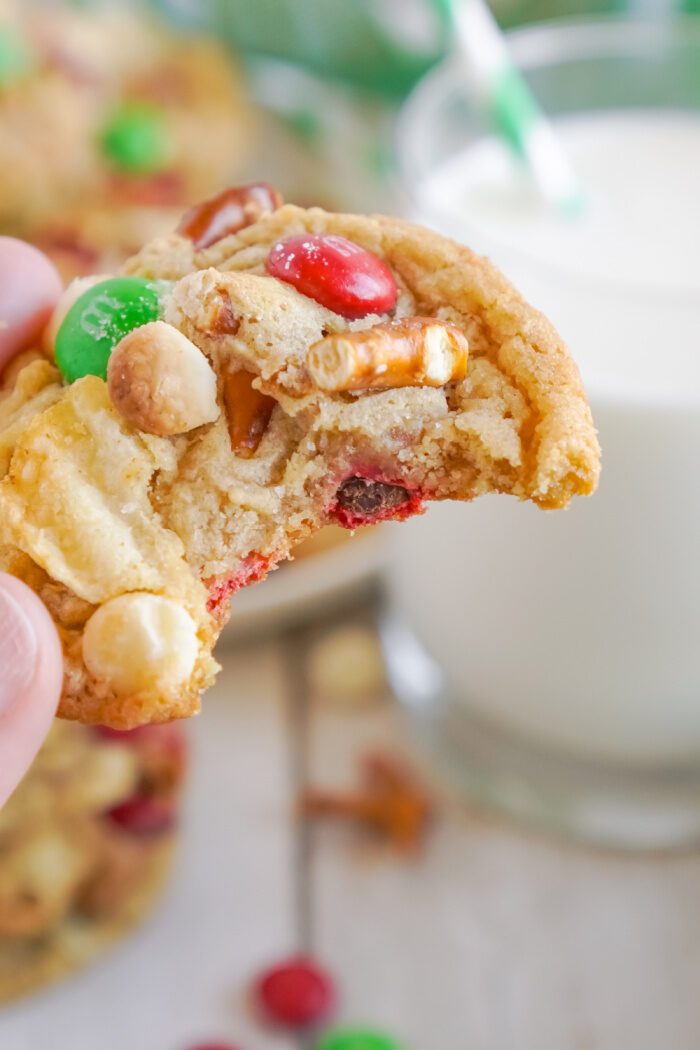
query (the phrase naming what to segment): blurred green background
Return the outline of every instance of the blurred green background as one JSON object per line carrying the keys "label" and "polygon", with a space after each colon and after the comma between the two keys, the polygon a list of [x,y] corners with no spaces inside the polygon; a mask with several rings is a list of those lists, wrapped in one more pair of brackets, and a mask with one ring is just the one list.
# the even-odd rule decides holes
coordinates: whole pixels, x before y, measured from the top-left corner
{"label": "blurred green background", "polygon": [[[212,30],[229,42],[246,63],[253,97],[280,124],[285,141],[274,154],[261,158],[265,170],[283,170],[280,184],[289,199],[350,210],[397,210],[397,185],[391,183],[394,121],[397,107],[420,77],[448,52],[450,37],[450,0],[149,0],[152,5],[175,24]],[[659,17],[700,11],[700,0],[490,0],[495,14],[504,29],[552,18],[601,17],[626,13]]]}
{"label": "blurred green background", "polygon": [[[151,0],[158,9],[177,22],[204,25],[217,30],[245,54],[286,59],[319,74],[346,81],[389,96],[401,96],[445,51],[448,34],[447,0]],[[504,28],[549,18],[602,14],[628,11],[646,15],[700,11],[700,0],[493,0],[493,10]]]}

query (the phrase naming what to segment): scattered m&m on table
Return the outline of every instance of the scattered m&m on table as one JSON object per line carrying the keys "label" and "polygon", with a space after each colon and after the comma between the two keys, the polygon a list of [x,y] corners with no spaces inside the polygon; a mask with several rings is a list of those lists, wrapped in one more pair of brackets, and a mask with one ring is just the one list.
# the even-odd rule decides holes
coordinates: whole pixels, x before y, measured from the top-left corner
{"label": "scattered m&m on table", "polygon": [[254,984],[253,990],[257,1006],[265,1019],[275,1024],[295,1028],[304,1028],[316,1025],[328,1019],[335,1007],[337,998],[334,982],[330,975],[309,957],[298,956],[279,964],[263,973]]}
{"label": "scattered m&m on table", "polygon": [[[366,1029],[353,1029],[347,1028],[334,1030],[325,1034],[320,1040],[313,1045],[313,1050],[405,1050],[400,1044],[390,1037],[378,1031]],[[199,1044],[187,1050],[239,1050],[239,1047],[233,1044],[219,1042]]]}
{"label": "scattered m&m on table", "polygon": [[313,1050],[403,1050],[399,1043],[384,1033],[375,1030],[346,1028],[333,1030],[325,1034],[314,1046]]}
{"label": "scattered m&m on table", "polygon": [[232,1044],[215,1042],[217,1043],[205,1043],[189,1048],[189,1050],[238,1050],[240,1049]]}
{"label": "scattered m&m on table", "polygon": [[[277,1026],[303,1032],[327,1022],[337,1003],[337,994],[334,980],[329,973],[309,956],[299,955],[277,964],[262,973],[254,983],[252,989],[257,1009],[264,1020]],[[314,1050],[406,1050],[401,1044],[384,1032],[364,1027],[337,1027],[327,1030],[308,1046]],[[239,1050],[236,1046],[225,1043],[212,1042],[195,1045],[188,1050]]]}

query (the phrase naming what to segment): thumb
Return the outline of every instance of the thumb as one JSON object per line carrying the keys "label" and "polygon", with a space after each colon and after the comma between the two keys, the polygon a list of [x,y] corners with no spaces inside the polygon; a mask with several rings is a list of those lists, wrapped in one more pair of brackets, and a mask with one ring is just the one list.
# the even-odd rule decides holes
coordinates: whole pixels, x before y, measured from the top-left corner
{"label": "thumb", "polygon": [[62,655],[59,637],[48,612],[37,596],[19,580],[0,573],[0,806],[4,803],[29,766],[50,727],[59,700],[62,680]]}
{"label": "thumb", "polygon": [[0,236],[0,374],[11,358],[24,349],[31,348],[38,340],[62,291],[61,280],[53,265],[45,255],[30,245],[10,237]]}

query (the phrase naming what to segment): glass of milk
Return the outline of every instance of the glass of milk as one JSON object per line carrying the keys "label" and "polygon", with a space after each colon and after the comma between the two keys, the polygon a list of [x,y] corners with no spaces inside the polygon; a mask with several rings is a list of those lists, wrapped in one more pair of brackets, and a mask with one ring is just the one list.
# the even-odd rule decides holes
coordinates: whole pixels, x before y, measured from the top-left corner
{"label": "glass of milk", "polygon": [[399,124],[399,159],[414,217],[490,256],[531,302],[548,315],[568,343],[583,373],[604,451],[599,493],[564,512],[546,513],[507,497],[489,497],[470,505],[433,505],[427,515],[395,531],[393,564],[388,572],[389,612],[383,630],[394,687],[447,766],[456,771],[470,793],[520,817],[598,842],[641,848],[667,847],[700,840],[700,21],[660,24],[614,20],[547,24],[510,35],[515,58],[550,116],[581,180],[586,206],[577,218],[560,217],[543,204],[524,173],[479,117],[457,63],[431,72],[408,101]]}

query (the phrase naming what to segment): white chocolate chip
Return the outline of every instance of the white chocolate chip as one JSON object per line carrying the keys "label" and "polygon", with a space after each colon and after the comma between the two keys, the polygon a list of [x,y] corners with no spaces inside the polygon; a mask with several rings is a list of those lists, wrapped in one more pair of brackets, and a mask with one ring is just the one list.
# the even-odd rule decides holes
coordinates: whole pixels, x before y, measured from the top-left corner
{"label": "white chocolate chip", "polygon": [[55,351],[55,344],[58,331],[69,310],[81,295],[90,288],[109,279],[109,275],[93,275],[74,279],[67,287],[55,307],[43,336],[43,343],[45,351],[53,358]]}
{"label": "white chocolate chip", "polygon": [[120,596],[107,602],[96,611],[86,625],[83,642],[83,657],[87,668],[93,677],[107,683],[118,696],[130,696],[146,690],[156,690],[166,695],[173,695],[186,684],[194,669],[199,648],[195,623],[186,611],[171,599],[143,592]]}
{"label": "white chocolate chip", "polygon": [[217,378],[204,354],[177,329],[162,320],[144,325],[127,334],[112,352],[108,367],[108,388],[112,402],[125,419],[140,430],[163,437],[186,433],[205,424],[214,422],[221,414],[217,399]]}

